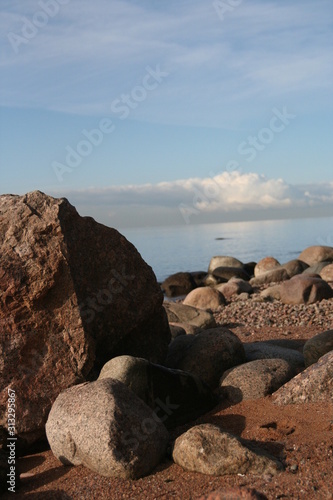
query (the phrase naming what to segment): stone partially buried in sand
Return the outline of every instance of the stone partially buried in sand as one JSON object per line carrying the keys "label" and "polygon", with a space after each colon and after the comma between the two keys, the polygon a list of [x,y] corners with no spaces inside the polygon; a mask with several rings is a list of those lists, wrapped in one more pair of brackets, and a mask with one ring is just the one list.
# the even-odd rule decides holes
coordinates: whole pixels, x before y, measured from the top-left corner
{"label": "stone partially buried in sand", "polygon": [[136,479],[149,473],[161,460],[165,453],[169,437],[166,429],[159,419],[148,406],[121,382],[109,378],[90,383],[86,383],[70,388],[60,394],[53,405],[46,424],[46,433],[52,452],[64,465],[83,465],[103,476]]}
{"label": "stone partially buried in sand", "polygon": [[333,350],[333,330],[328,330],[317,335],[308,340],[305,344],[303,348],[303,353],[306,367],[315,363],[324,355],[329,352]]}
{"label": "stone partially buried in sand", "polygon": [[202,424],[193,427],[176,439],[174,446],[172,455],[175,462],[186,470],[206,474],[218,476],[230,474],[245,474],[249,473],[258,474],[275,474],[282,469],[281,463],[265,454],[260,449],[250,449],[245,445],[245,441],[227,432],[225,432],[215,425],[211,424]]}

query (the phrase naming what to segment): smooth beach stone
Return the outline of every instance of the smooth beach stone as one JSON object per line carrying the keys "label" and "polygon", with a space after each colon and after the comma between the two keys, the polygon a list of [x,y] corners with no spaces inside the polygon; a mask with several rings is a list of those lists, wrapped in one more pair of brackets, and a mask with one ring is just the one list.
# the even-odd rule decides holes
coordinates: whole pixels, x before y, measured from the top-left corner
{"label": "smooth beach stone", "polygon": [[330,351],[319,359],[317,363],[315,363],[308,367],[302,372],[288,382],[275,392],[272,397],[273,402],[280,405],[305,403],[310,402],[322,402],[333,401],[333,351]]}
{"label": "smooth beach stone", "polygon": [[296,373],[290,363],[282,359],[261,359],[242,364],[228,370],[223,374],[219,385],[220,389],[220,393],[234,403],[238,403],[243,400],[262,398],[274,392],[280,387],[291,379]]}
{"label": "smooth beach stone", "polygon": [[260,292],[260,297],[264,299],[273,300],[280,300],[281,296],[280,289],[280,285],[274,285],[265,289]]}
{"label": "smooth beach stone", "polygon": [[168,302],[164,301],[163,306],[167,314],[168,320],[170,322],[183,323],[187,323],[196,327],[204,329],[216,327],[216,322],[212,313],[207,311],[201,310],[197,308],[182,304],[183,303]]}
{"label": "smooth beach stone", "polygon": [[208,269],[208,273],[212,274],[214,270],[219,267],[230,267],[243,269],[244,265],[241,261],[234,257],[228,256],[215,256],[211,258]]}
{"label": "smooth beach stone", "polygon": [[332,261],[322,261],[324,262],[320,262],[308,267],[308,268],[303,271],[303,275],[311,275],[311,274],[320,276],[320,274],[324,269],[326,267],[331,264],[332,264]]}
{"label": "smooth beach stone", "polygon": [[216,268],[212,273],[215,278],[229,281],[230,279],[234,278],[238,278],[242,279],[246,281],[249,281],[250,277],[244,270],[244,269],[236,267],[225,267],[219,266],[221,267]]}
{"label": "smooth beach stone", "polygon": [[112,359],[103,367],[98,380],[112,378],[122,382],[147,404],[153,410],[168,429],[195,419],[199,416],[211,410],[216,405],[216,399],[208,386],[198,377],[192,374],[151,363],[145,359],[128,356],[121,356]]}
{"label": "smooth beach stone", "polygon": [[269,271],[271,271],[277,267],[280,267],[280,264],[278,260],[273,257],[268,256],[262,259],[257,263],[254,269],[254,276],[257,277]]}
{"label": "smooth beach stone", "polygon": [[245,281],[241,279],[236,278],[232,278],[226,283],[220,284],[215,288],[222,293],[226,299],[230,299],[234,295],[239,295],[242,293],[249,293],[249,294],[253,293],[253,288],[248,281]]}
{"label": "smooth beach stone", "polygon": [[324,355],[329,352],[333,350],[333,330],[328,330],[317,335],[308,340],[305,344],[303,350],[305,365],[309,366],[315,363]]}
{"label": "smooth beach stone", "polygon": [[319,272],[321,278],[327,282],[333,282],[333,264],[330,264],[326,266]]}
{"label": "smooth beach stone", "polygon": [[287,270],[281,267],[279,267],[272,270],[268,271],[264,273],[261,273],[257,276],[251,279],[250,282],[251,286],[260,286],[264,284],[280,282],[290,279]]}
{"label": "smooth beach stone", "polygon": [[223,327],[219,327],[210,330],[206,330],[196,335],[179,337],[170,344],[168,353],[165,364],[170,367],[175,368],[195,374],[213,389],[217,387],[222,374],[228,369],[241,363],[245,362],[245,356],[243,344],[236,335],[229,330]]}
{"label": "smooth beach stone", "polygon": [[183,301],[183,304],[198,308],[198,309],[209,310],[213,311],[217,309],[221,306],[226,304],[225,298],[221,292],[215,289],[208,287],[199,287],[194,290],[187,295]]}
{"label": "smooth beach stone", "polygon": [[232,474],[245,474],[250,473],[262,475],[265,474],[274,474],[283,469],[282,464],[272,457],[265,453],[261,449],[253,447],[250,449],[245,445],[245,441],[228,432],[221,430],[218,426],[211,424],[203,424],[195,426],[177,438],[174,444],[172,455],[174,462],[188,471],[217,476]]}
{"label": "smooth beach stone", "polygon": [[333,297],[333,290],[325,281],[318,277],[307,275],[302,274],[294,276],[289,280],[282,283],[279,288],[280,296],[280,300],[285,304],[310,304]]}
{"label": "smooth beach stone", "polygon": [[308,247],[302,251],[298,258],[300,260],[306,263],[311,266],[320,262],[328,260],[333,261],[333,247],[329,246],[324,246],[319,245],[313,246]]}
{"label": "smooth beach stone", "polygon": [[165,455],[169,437],[168,432],[163,424],[150,408],[125,385],[119,381],[108,378],[94,382],[81,384],[70,388],[61,393],[53,404],[46,425],[46,433],[52,452],[64,465],[83,465],[95,472],[104,476],[128,479],[137,479],[146,475],[156,467]]}
{"label": "smooth beach stone", "polygon": [[246,361],[262,360],[267,359],[282,359],[288,362],[297,372],[304,369],[304,358],[303,354],[298,351],[294,349],[286,348],[263,341],[258,341],[260,342],[243,343],[244,348],[246,357]]}
{"label": "smooth beach stone", "polygon": [[196,283],[191,273],[187,272],[180,272],[172,275],[167,278],[161,285],[162,291],[169,297],[173,297],[185,295],[197,287]]}
{"label": "smooth beach stone", "polygon": [[282,268],[286,269],[290,278],[298,274],[300,274],[304,271],[309,267],[308,264],[297,259],[294,259],[290,261],[281,265]]}

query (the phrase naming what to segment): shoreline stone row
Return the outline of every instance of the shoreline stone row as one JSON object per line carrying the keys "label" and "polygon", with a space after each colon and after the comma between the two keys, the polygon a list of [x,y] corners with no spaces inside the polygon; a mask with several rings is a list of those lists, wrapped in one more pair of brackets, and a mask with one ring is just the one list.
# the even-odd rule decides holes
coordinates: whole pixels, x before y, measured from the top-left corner
{"label": "shoreline stone row", "polygon": [[[214,409],[221,403],[236,404],[242,400],[271,397],[275,404],[333,401],[333,376],[332,283],[333,247],[316,246],[303,250],[298,259],[282,265],[270,256],[257,263],[242,263],[231,256],[214,256],[207,272],[176,273],[159,286],[153,273],[132,244],[116,231],[79,215],[66,199],[55,199],[38,191],[22,196],[0,196],[0,308],[1,342],[0,443],[3,454],[6,441],[6,396],[10,387],[17,395],[17,439],[25,451],[46,434],[53,453],[65,465],[83,465],[104,476],[135,479],[150,473],[170,453],[174,461],[186,470],[218,475],[243,473],[276,474],[284,470],[284,463],[213,424],[195,425],[196,418]],[[241,322],[260,328],[286,322],[310,321],[312,313],[321,316],[321,331],[305,342],[292,339],[252,342],[235,334],[233,323]],[[191,427],[173,442],[170,437],[170,430],[185,423]],[[187,295],[183,300],[163,301],[162,289],[171,296]]]}

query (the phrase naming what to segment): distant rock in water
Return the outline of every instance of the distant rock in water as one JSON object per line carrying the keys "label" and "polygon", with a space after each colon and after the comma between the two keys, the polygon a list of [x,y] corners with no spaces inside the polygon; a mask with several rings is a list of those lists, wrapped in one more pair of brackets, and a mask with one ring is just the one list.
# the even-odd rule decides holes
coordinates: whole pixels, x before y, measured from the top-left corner
{"label": "distant rock in water", "polygon": [[162,306],[163,296],[152,269],[145,263],[136,249],[117,231],[96,222],[91,217],[80,217],[74,207],[65,199],[56,199],[36,191],[23,196],[7,195],[0,196],[0,342],[2,353],[0,364],[0,426],[6,426],[7,387],[16,391],[16,432],[30,443],[44,435],[44,426],[52,404],[60,392],[70,386],[92,378],[109,359],[118,355],[127,354],[146,358],[153,362],[163,362],[171,336],[165,311]]}

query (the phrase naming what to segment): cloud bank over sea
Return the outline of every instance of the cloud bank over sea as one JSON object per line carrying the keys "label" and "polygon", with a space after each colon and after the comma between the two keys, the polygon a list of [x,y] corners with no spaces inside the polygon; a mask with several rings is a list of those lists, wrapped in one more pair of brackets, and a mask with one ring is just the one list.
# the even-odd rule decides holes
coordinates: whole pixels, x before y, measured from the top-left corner
{"label": "cloud bank over sea", "polygon": [[[333,215],[333,182],[313,184],[290,184],[281,178],[268,178],[257,173],[242,173],[238,171],[225,172],[202,178],[192,178],[152,184],[113,186],[102,188],[93,188],[68,191],[65,195],[77,208],[81,215],[91,215],[102,223],[116,227],[206,223],[219,221],[224,222],[238,220],[256,220],[274,218],[317,216]],[[60,196],[54,191],[53,196]]]}

